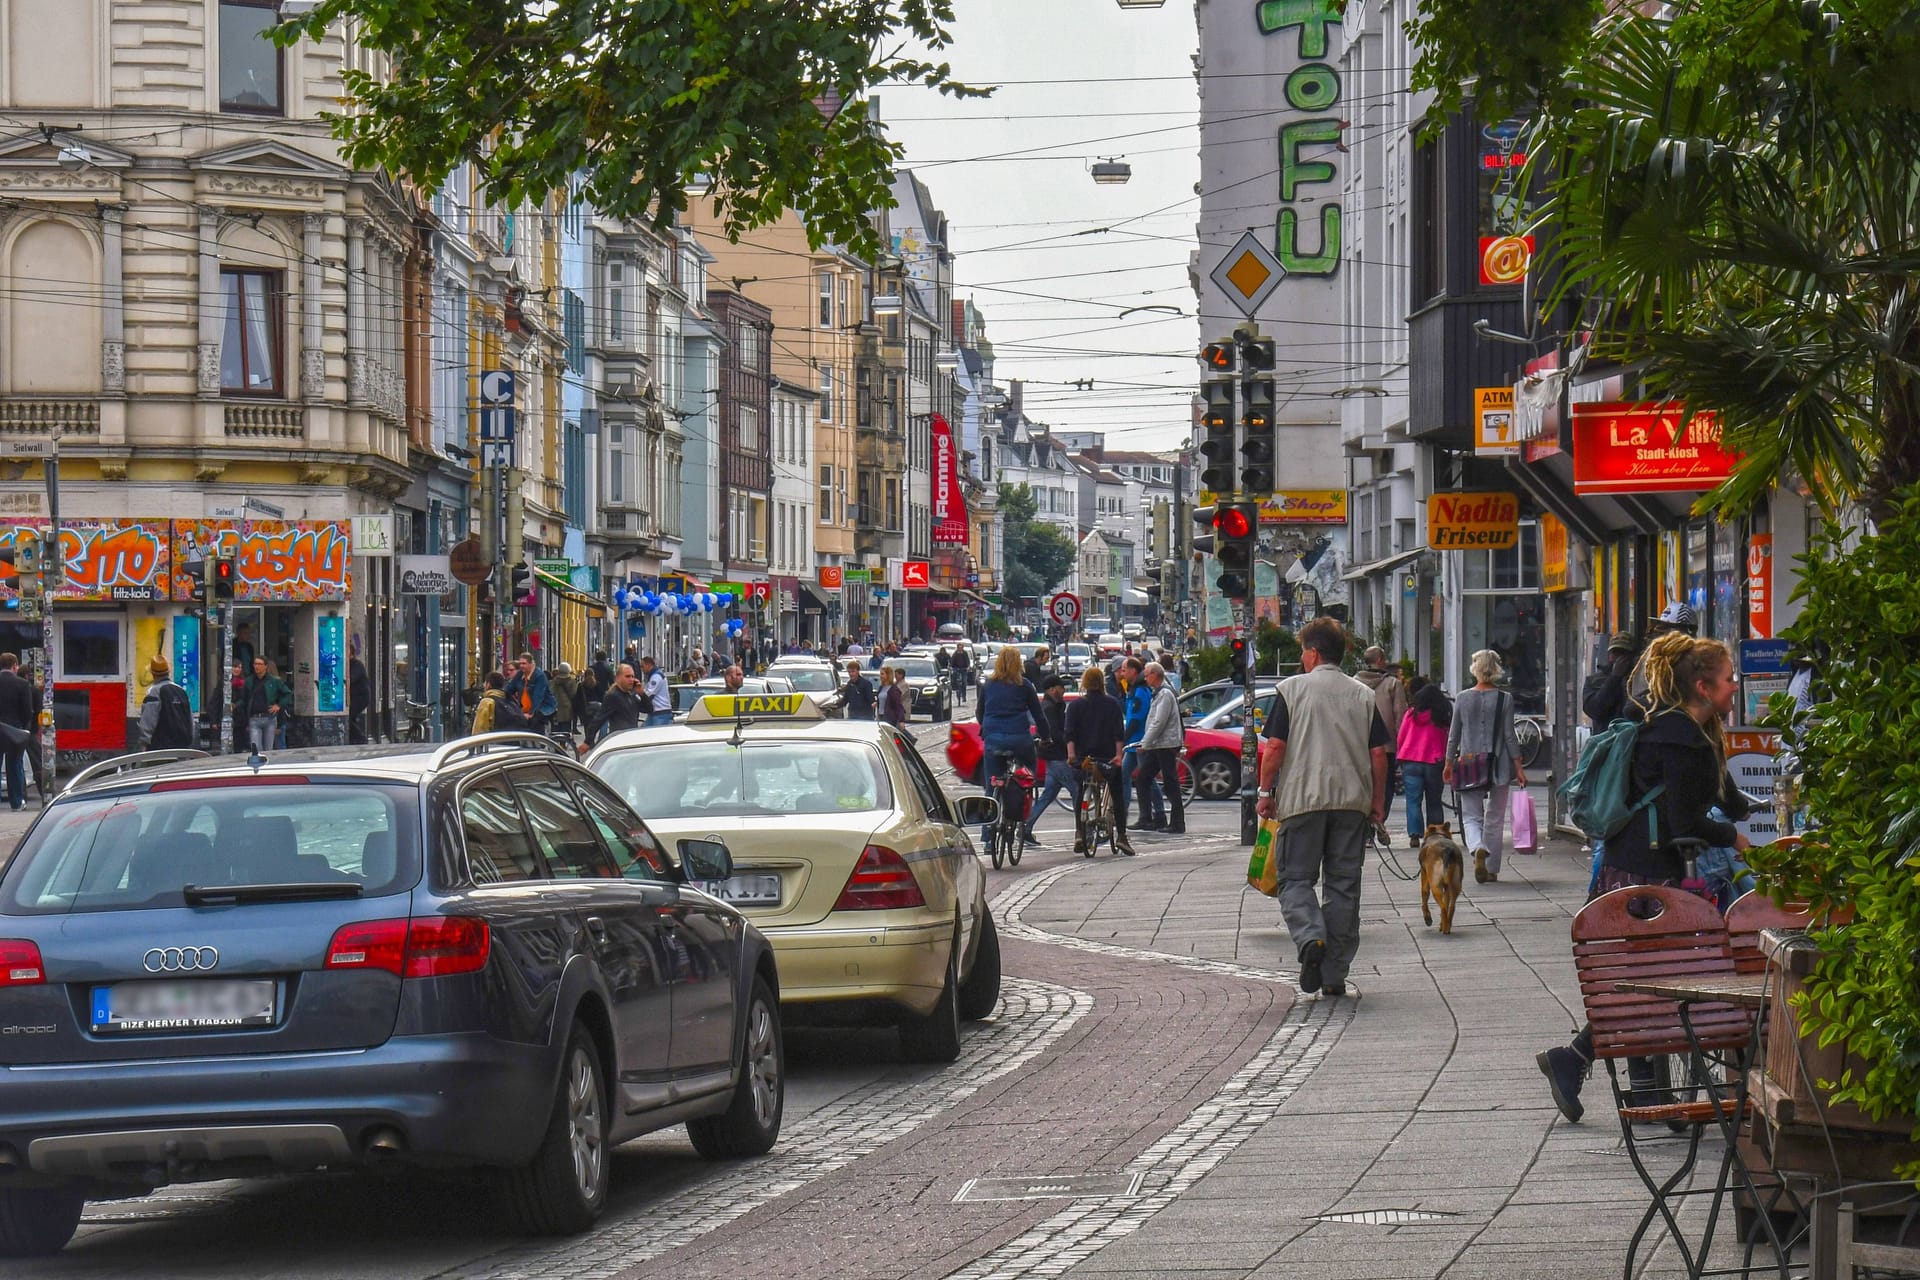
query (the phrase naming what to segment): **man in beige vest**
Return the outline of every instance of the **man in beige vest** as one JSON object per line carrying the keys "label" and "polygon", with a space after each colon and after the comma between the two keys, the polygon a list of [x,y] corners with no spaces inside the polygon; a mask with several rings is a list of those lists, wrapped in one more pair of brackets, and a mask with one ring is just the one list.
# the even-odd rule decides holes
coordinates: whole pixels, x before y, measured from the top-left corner
{"label": "man in beige vest", "polygon": [[1264,734],[1276,742],[1261,758],[1258,814],[1280,822],[1273,842],[1279,861],[1279,902],[1301,965],[1300,987],[1306,993],[1345,996],[1347,975],[1358,946],[1360,888],[1368,833],[1385,817],[1388,732],[1377,710],[1374,691],[1340,670],[1346,642],[1340,622],[1318,617],[1300,630],[1303,673],[1283,680]]}

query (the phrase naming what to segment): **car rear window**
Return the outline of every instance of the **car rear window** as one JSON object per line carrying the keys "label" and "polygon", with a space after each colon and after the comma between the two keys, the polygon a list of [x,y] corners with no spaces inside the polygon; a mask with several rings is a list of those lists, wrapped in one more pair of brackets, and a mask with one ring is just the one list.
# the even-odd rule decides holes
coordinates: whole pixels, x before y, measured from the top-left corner
{"label": "car rear window", "polygon": [[60,802],[34,829],[0,881],[0,912],[12,915],[107,911],[184,905],[183,887],[356,882],[368,898],[398,891],[418,879],[415,794],[407,788],[351,784],[303,783],[295,785],[223,785]]}
{"label": "car rear window", "polygon": [[802,814],[867,812],[893,807],[893,798],[884,766],[874,746],[858,742],[750,741],[737,746],[725,742],[640,746],[596,759],[594,768],[644,818],[651,820],[722,817],[775,817]]}
{"label": "car rear window", "polygon": [[829,671],[823,669],[801,668],[778,668],[775,673],[790,684],[793,690],[801,692],[833,692],[837,687],[834,675]]}
{"label": "car rear window", "polygon": [[883,665],[904,673],[910,681],[933,681],[937,675],[937,669],[933,660],[890,660]]}

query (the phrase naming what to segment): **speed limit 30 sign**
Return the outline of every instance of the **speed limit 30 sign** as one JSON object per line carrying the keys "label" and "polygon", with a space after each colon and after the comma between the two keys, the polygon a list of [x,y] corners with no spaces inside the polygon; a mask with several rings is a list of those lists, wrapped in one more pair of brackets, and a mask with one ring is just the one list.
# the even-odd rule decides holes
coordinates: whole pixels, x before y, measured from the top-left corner
{"label": "speed limit 30 sign", "polygon": [[1078,597],[1066,591],[1053,596],[1048,605],[1050,615],[1056,623],[1065,626],[1070,625],[1080,617],[1081,607]]}

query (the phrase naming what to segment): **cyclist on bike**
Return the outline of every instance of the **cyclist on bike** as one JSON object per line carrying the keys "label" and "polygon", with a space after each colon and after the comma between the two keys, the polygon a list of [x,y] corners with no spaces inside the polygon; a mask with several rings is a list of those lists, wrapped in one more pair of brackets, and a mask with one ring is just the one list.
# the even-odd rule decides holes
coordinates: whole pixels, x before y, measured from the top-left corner
{"label": "cyclist on bike", "polygon": [[[1101,771],[1107,783],[1113,814],[1122,814],[1120,784],[1125,732],[1120,702],[1107,693],[1105,675],[1097,666],[1089,665],[1081,677],[1082,698],[1067,708],[1065,719],[1069,763],[1077,767],[1082,760],[1090,762]],[[1130,856],[1134,853],[1123,827],[1116,822],[1113,833],[1116,850]],[[1076,852],[1085,853],[1089,833],[1076,829]]]}
{"label": "cyclist on bike", "polygon": [[1038,747],[1038,755],[1046,766],[1043,790],[1022,830],[1023,844],[1040,845],[1033,831],[1034,824],[1063,789],[1067,792],[1077,813],[1079,800],[1078,774],[1067,761],[1067,745],[1065,687],[1059,676],[1048,675],[1041,686],[1041,704],[1047,727]]}
{"label": "cyclist on bike", "polygon": [[[1034,734],[1046,734],[1046,722],[1035,687],[1025,678],[1020,652],[1011,645],[1000,650],[992,673],[982,685],[977,712],[983,746],[982,778],[988,795],[994,794],[994,783],[1013,762],[1025,763],[1030,769],[1037,768]],[[982,843],[989,839],[987,828],[982,829]]]}

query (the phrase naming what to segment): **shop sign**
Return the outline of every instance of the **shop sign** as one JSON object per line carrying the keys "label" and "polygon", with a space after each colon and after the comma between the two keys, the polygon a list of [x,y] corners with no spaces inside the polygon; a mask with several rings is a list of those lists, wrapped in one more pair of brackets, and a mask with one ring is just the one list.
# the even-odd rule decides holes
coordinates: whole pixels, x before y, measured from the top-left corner
{"label": "shop sign", "polygon": [[[61,524],[62,583],[54,593],[55,600],[74,601],[146,600],[166,598],[171,588],[170,524],[166,521],[78,521]],[[33,530],[44,538],[51,522],[31,517],[0,523],[0,547],[11,547],[19,530]],[[0,599],[17,597],[17,580],[11,566],[0,566]]]}
{"label": "shop sign", "polygon": [[1475,455],[1513,455],[1521,450],[1514,417],[1515,395],[1513,385],[1476,388]]}
{"label": "shop sign", "polygon": [[844,566],[841,571],[843,584],[869,584],[872,579],[872,569],[862,566]]}
{"label": "shop sign", "polygon": [[345,619],[336,614],[320,618],[316,638],[316,668],[314,684],[316,697],[316,710],[323,715],[345,711],[346,674]]}
{"label": "shop sign", "polygon": [[1506,550],[1517,545],[1519,526],[1519,500],[1515,494],[1500,492],[1450,492],[1432,494],[1428,500],[1428,538],[1430,547],[1437,550]]}
{"label": "shop sign", "polygon": [[1567,591],[1569,584],[1569,537],[1567,525],[1549,513],[1540,515],[1542,551],[1541,578],[1543,593],[1555,593]]}
{"label": "shop sign", "polygon": [[1343,490],[1309,490],[1305,491],[1276,491],[1261,504],[1260,524],[1345,524],[1347,519],[1347,492]]}
{"label": "shop sign", "polygon": [[928,562],[909,560],[902,562],[900,583],[903,588],[911,590],[926,590],[930,585],[930,567]]}
{"label": "shop sign", "polygon": [[1657,403],[1608,401],[1572,405],[1575,492],[1582,495],[1629,494],[1700,491],[1713,488],[1731,476],[1738,458],[1722,449],[1720,423],[1714,414],[1702,412],[1689,418],[1685,406],[1676,402]]}
{"label": "shop sign", "polygon": [[820,588],[827,590],[840,590],[843,585],[843,570],[841,566],[824,565],[817,569],[817,582]]}
{"label": "shop sign", "polygon": [[969,519],[961,482],[957,447],[947,420],[938,413],[931,415],[931,436],[932,458],[931,493],[933,506],[931,540],[935,544],[965,546],[969,541]]}
{"label": "shop sign", "polygon": [[[1775,781],[1779,774],[1778,754],[1782,740],[1777,732],[1748,729],[1732,729],[1725,733],[1728,774],[1741,791],[1760,799],[1770,799]],[[1754,806],[1748,818],[1734,824],[1755,846],[1771,843],[1780,836],[1771,802]]]}
{"label": "shop sign", "polygon": [[389,514],[357,515],[351,517],[352,554],[357,556],[376,557],[391,557],[394,553],[395,523],[394,515]]}
{"label": "shop sign", "polygon": [[562,558],[535,558],[532,565],[539,571],[551,577],[567,581],[573,567],[569,559]]}
{"label": "shop sign", "polygon": [[574,589],[597,597],[601,589],[601,569],[597,566],[583,566],[577,565],[571,567],[566,579]]}
{"label": "shop sign", "polygon": [[[711,590],[717,594],[731,594],[734,598],[737,605],[747,603],[748,593],[746,586],[738,582],[722,581],[711,583]],[[670,589],[663,583],[661,590],[665,592]]]}
{"label": "shop sign", "polygon": [[1748,628],[1750,635],[1757,639],[1770,638],[1773,633],[1773,607],[1772,534],[1755,534],[1750,537],[1746,562],[1746,572],[1748,588]]}
{"label": "shop sign", "polygon": [[449,556],[450,570],[456,580],[467,585],[476,586],[486,581],[491,572],[491,567],[484,557],[481,541],[476,537],[470,537],[455,545]]}
{"label": "shop sign", "polygon": [[[219,548],[235,555],[235,599],[244,602],[310,602],[346,599],[351,585],[350,558],[351,538],[348,521],[233,521],[184,518],[173,522],[173,552],[176,563],[185,564],[204,559],[210,549]],[[188,599],[188,584],[181,578],[173,582],[173,599]]]}
{"label": "shop sign", "polygon": [[400,595],[443,596],[454,590],[458,582],[452,571],[451,558],[445,555],[403,555],[398,558]]}

